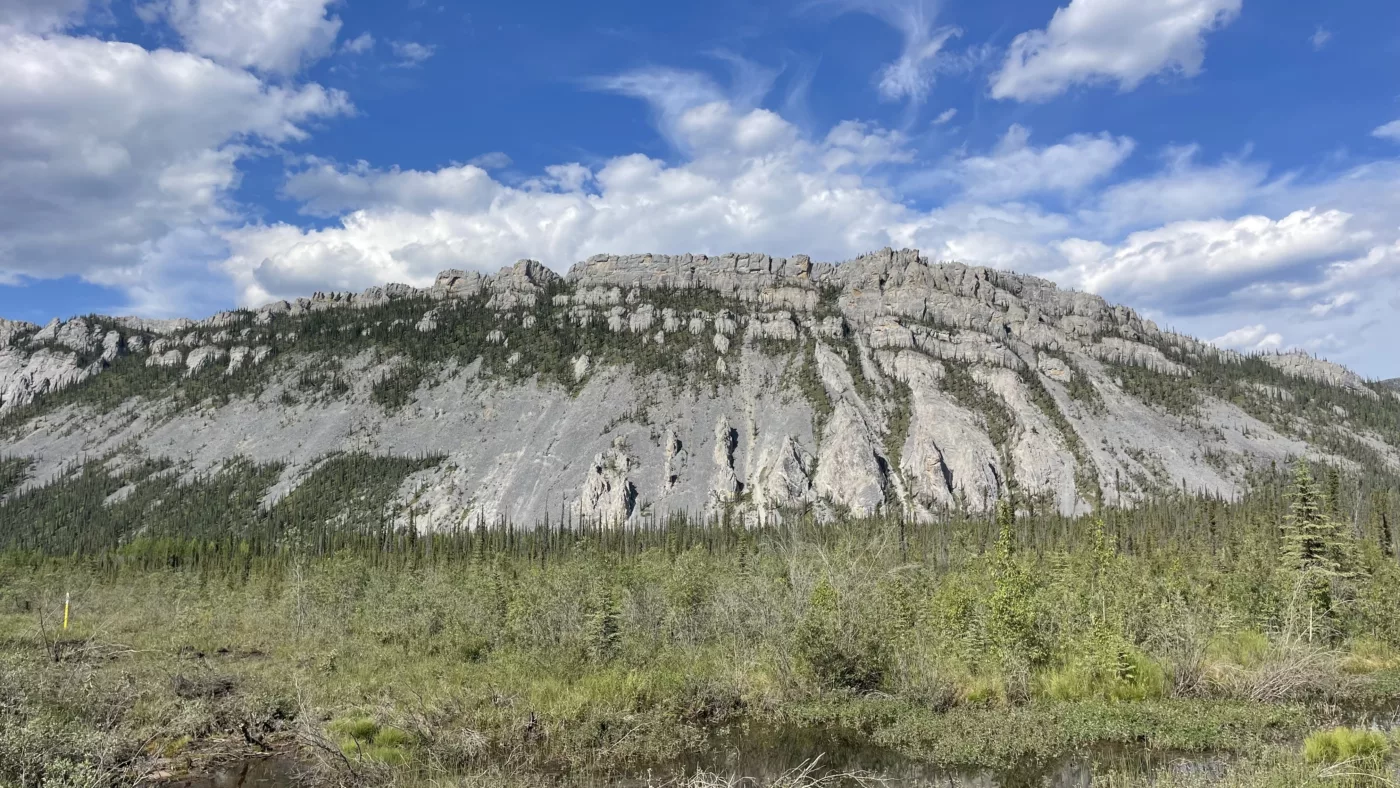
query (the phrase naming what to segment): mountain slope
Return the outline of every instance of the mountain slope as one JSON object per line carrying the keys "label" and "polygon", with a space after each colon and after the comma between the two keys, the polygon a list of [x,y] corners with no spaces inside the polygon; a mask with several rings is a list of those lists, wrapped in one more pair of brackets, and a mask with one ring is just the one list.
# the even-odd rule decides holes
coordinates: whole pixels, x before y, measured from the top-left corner
{"label": "mountain slope", "polygon": [[1400,472],[1400,397],[1342,368],[1304,355],[1240,356],[1158,328],[1129,309],[1037,279],[957,264],[930,264],[913,251],[883,250],[840,265],[758,255],[593,257],[562,277],[529,260],[490,276],[447,270],[430,289],[391,285],[357,294],[329,293],[188,322],[91,317],[39,326],[8,321],[0,325],[0,434],[19,491],[75,476],[80,461],[112,477],[113,504],[164,478],[189,484],[249,462],[269,478],[259,498],[268,507],[348,456],[412,458],[373,504],[390,521],[422,530],[507,521],[528,527],[549,518],[642,519],[675,514],[760,518],[809,509],[821,515],[896,513],[929,520],[951,509],[986,510],[1010,490],[1024,506],[1082,514],[1099,501],[1126,504],[1169,488],[1234,497],[1255,470],[1304,454],[1373,471]]}

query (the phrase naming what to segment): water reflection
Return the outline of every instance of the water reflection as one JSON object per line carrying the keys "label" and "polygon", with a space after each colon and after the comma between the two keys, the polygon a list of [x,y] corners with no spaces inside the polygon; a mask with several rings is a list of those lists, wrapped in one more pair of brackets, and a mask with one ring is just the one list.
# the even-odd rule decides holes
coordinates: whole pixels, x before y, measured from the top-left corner
{"label": "water reflection", "polygon": [[245,760],[225,766],[208,775],[187,778],[165,784],[167,788],[291,788],[300,784],[297,779],[299,770],[295,761],[284,756],[271,756]]}

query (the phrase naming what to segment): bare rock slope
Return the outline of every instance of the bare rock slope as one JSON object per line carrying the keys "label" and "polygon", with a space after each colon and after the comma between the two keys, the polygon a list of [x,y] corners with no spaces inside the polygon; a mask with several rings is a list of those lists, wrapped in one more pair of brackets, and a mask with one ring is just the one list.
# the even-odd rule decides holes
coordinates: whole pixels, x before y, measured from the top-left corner
{"label": "bare rock slope", "polygon": [[262,502],[270,506],[316,474],[330,458],[352,454],[430,459],[398,479],[384,516],[423,530],[509,521],[524,527],[559,518],[617,522],[686,514],[764,520],[808,510],[822,516],[897,514],[928,521],[954,510],[984,511],[1009,494],[1022,506],[1082,514],[1101,502],[1127,504],[1166,489],[1237,496],[1253,470],[1303,454],[1378,472],[1400,472],[1400,396],[1337,365],[1302,355],[1241,356],[1159,328],[1130,309],[1038,279],[953,263],[932,265],[915,251],[885,249],[839,265],[763,255],[595,256],[562,276],[525,260],[492,276],[450,269],[427,289],[392,284],[358,293],[325,293],[189,322],[93,317],[35,325],[0,320],[0,420],[4,454],[26,466],[16,492],[67,478],[94,463],[111,472],[153,459],[192,480],[245,461],[279,469]]}

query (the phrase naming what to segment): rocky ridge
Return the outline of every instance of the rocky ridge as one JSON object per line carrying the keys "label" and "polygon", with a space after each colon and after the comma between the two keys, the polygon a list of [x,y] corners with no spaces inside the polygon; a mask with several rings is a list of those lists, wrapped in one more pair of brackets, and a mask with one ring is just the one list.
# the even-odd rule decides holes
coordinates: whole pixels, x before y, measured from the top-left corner
{"label": "rocky ridge", "polygon": [[1040,279],[954,263],[932,264],[913,250],[883,250],[840,264],[754,254],[594,256],[561,276],[537,262],[524,260],[493,275],[448,269],[425,289],[395,283],[357,293],[326,292],[191,322],[92,317],[37,325],[0,320],[0,409],[6,423],[4,454],[31,459],[30,487],[73,473],[73,458],[162,457],[191,474],[213,472],[238,458],[285,464],[269,501],[295,488],[329,455],[345,452],[444,458],[404,478],[393,506],[404,523],[434,529],[506,520],[529,526],[548,516],[633,521],[673,513],[765,519],[811,510],[822,517],[894,513],[929,521],[956,509],[984,512],[1009,493],[1021,504],[1081,514],[1101,502],[1127,504],[1167,488],[1236,496],[1253,469],[1301,455],[1400,473],[1400,436],[1380,425],[1400,424],[1400,400],[1340,366],[1301,354],[1242,356],[1160,328],[1132,310]]}

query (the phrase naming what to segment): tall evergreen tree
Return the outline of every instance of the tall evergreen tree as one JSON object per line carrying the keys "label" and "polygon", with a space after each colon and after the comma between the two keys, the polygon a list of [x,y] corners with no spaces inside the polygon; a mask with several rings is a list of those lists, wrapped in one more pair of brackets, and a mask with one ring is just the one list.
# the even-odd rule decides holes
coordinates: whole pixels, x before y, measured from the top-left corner
{"label": "tall evergreen tree", "polygon": [[1329,510],[1330,491],[1320,490],[1307,461],[1301,458],[1295,466],[1292,489],[1289,494],[1289,512],[1285,520],[1283,532],[1283,552],[1285,568],[1298,574],[1298,586],[1304,596],[1305,630],[1309,641],[1327,634],[1334,601],[1334,588],[1338,579],[1350,576],[1348,546]]}

